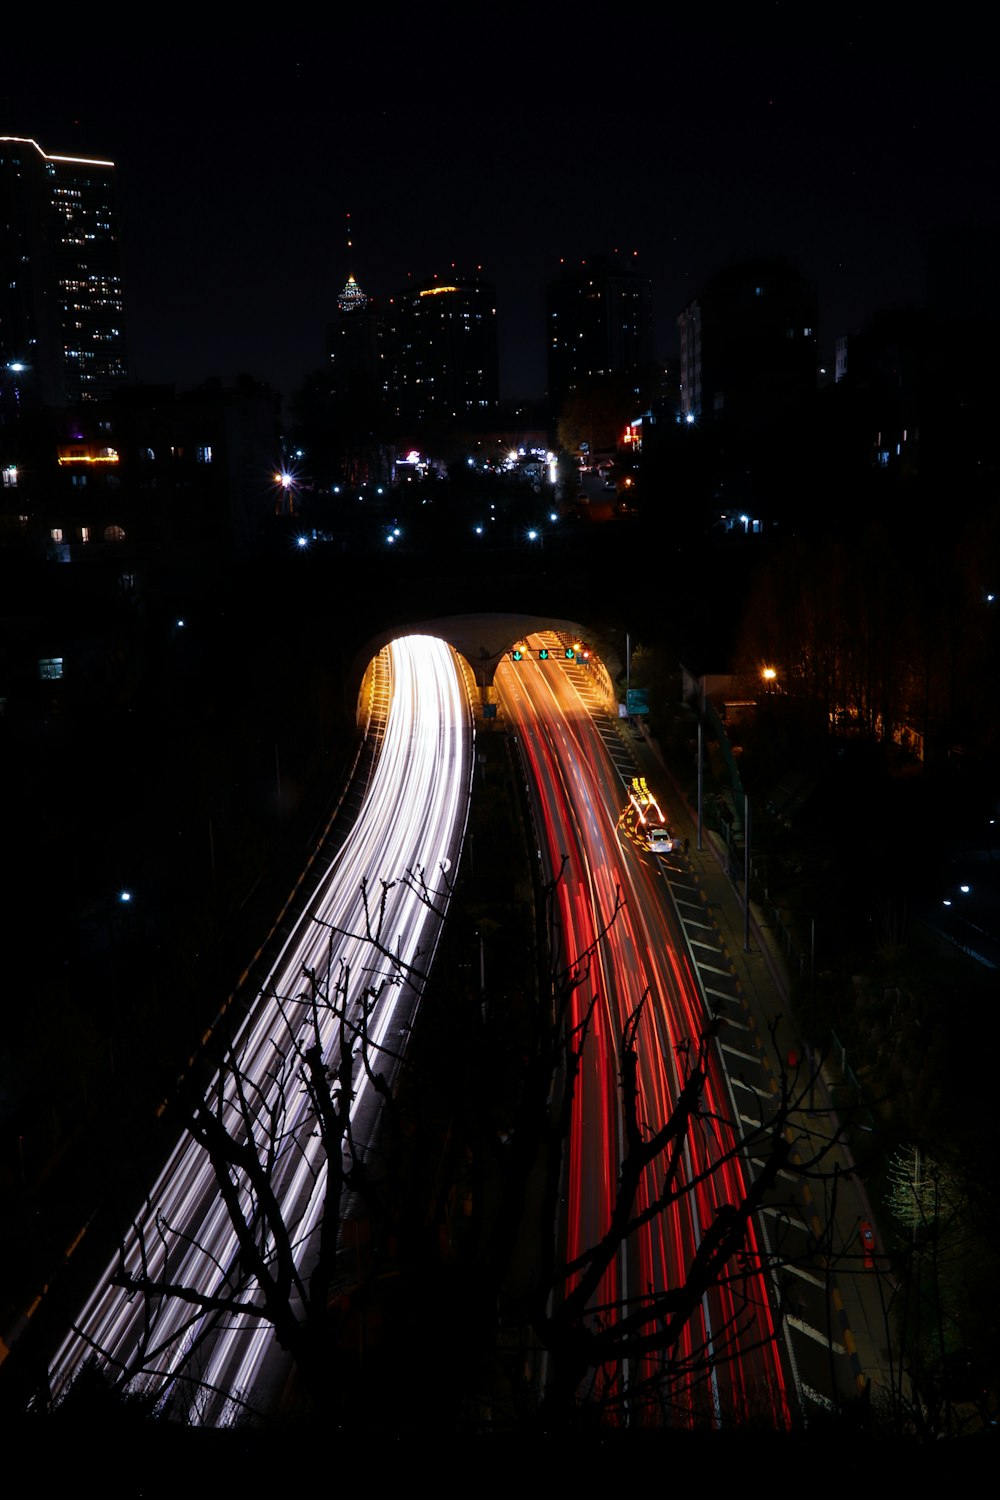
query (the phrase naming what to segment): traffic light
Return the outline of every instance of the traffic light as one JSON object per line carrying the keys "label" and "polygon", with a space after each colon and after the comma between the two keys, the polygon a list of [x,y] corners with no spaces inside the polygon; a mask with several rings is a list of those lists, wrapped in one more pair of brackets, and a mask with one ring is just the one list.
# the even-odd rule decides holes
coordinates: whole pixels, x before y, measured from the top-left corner
{"label": "traffic light", "polygon": [[538,655],[540,660],[545,661],[549,659],[549,651],[547,648],[543,647],[539,649]]}
{"label": "traffic light", "polygon": [[566,646],[564,652],[565,658],[570,661],[574,660],[576,655],[575,648],[571,646]]}
{"label": "traffic light", "polygon": [[516,662],[523,660],[524,653],[520,647],[515,647],[511,652],[511,658]]}

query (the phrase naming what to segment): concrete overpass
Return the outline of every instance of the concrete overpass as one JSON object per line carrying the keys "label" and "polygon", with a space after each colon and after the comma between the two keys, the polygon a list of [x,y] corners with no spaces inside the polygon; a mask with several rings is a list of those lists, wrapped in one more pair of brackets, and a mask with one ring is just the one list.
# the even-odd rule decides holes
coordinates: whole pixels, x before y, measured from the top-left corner
{"label": "concrete overpass", "polygon": [[612,684],[622,670],[617,651],[584,623],[547,616],[504,613],[482,613],[438,617],[395,626],[370,638],[354,656],[346,686],[348,700],[359,704],[362,684],[371,661],[385,645],[403,635],[430,635],[446,641],[464,658],[484,698],[492,684],[497,664],[514,645],[528,635],[540,631],[556,631],[589,642],[607,673],[607,688],[613,692]]}

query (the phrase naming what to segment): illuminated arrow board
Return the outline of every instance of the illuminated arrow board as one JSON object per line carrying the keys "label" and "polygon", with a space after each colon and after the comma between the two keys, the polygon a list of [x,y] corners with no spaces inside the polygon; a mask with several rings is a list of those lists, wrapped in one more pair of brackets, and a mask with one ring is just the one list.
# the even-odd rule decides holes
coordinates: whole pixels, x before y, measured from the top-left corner
{"label": "illuminated arrow board", "polygon": [[639,847],[658,854],[676,853],[682,842],[670,832],[662,812],[644,777],[632,777],[629,793],[629,805],[620,819],[619,826],[624,828],[631,841]]}
{"label": "illuminated arrow board", "polygon": [[648,785],[645,777],[636,776],[632,778],[630,793],[630,801],[638,816],[640,824],[646,826],[651,820],[660,825],[665,824],[665,818]]}

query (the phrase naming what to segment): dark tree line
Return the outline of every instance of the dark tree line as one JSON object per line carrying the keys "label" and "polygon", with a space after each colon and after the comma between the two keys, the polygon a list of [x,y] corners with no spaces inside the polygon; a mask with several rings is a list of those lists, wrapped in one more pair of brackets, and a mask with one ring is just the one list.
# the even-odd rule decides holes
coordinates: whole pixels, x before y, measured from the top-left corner
{"label": "dark tree line", "polygon": [[874,523],[850,543],[829,541],[820,547],[795,538],[773,553],[751,586],[740,634],[740,671],[747,693],[760,693],[762,666],[775,667],[777,691],[816,707],[825,719],[879,741],[905,741],[910,730],[932,751],[959,745],[977,754],[996,755],[999,728],[995,694],[988,690],[1000,666],[1000,598],[997,581],[1000,564],[1000,526],[995,512],[971,517],[953,541],[933,531],[905,536]]}

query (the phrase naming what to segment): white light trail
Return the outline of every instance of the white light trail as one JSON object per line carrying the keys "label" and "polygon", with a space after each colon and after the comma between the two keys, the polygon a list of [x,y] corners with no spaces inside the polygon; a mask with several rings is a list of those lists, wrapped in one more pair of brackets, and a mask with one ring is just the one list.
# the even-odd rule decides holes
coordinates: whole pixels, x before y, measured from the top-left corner
{"label": "white light trail", "polygon": [[[373,1046],[399,1052],[417,1000],[412,988],[398,979],[400,970],[367,942],[362,883],[366,880],[377,901],[388,886],[381,937],[403,966],[427,967],[440,931],[440,919],[403,878],[410,872],[425,871],[429,888],[443,892],[442,872],[457,862],[467,818],[472,762],[472,731],[466,691],[452,650],[438,639],[414,636],[396,640],[388,650],[392,684],[388,720],[375,772],[359,817],[300,924],[287,940],[270,977],[234,1040],[242,1076],[270,1107],[276,1106],[275,1049],[286,1053],[310,1020],[303,1006],[301,1026],[288,1027],[297,1007],[287,1002],[305,991],[304,968],[325,974],[332,961],[331,984],[346,969],[380,991],[369,1032]],[[115,1256],[50,1365],[50,1391],[57,1400],[95,1350],[101,1363],[128,1375],[132,1389],[166,1390],[199,1344],[197,1376],[220,1390],[246,1395],[257,1381],[272,1341],[270,1326],[253,1319],[221,1321],[173,1297],[154,1304],[108,1284],[121,1265]],[[141,1265],[139,1237],[133,1228],[123,1248],[125,1270],[222,1296],[233,1287],[226,1276],[238,1266],[238,1240],[204,1149],[185,1134],[174,1149],[138,1216],[145,1227],[147,1265]],[[272,1175],[300,1264],[322,1213],[324,1173],[318,1134],[304,1128],[312,1113],[305,1089],[289,1090],[283,1122],[289,1149],[278,1153]],[[377,1098],[363,1073],[358,1077],[351,1113],[357,1139],[367,1143],[377,1117]],[[340,1032],[333,1010],[319,1022],[327,1069],[336,1067]],[[222,1085],[226,1123],[235,1127],[240,1117],[229,1070],[212,1080],[210,1099]],[[193,1402],[191,1419],[208,1423],[225,1420],[226,1397]],[[269,996],[285,997],[283,1008]]]}

